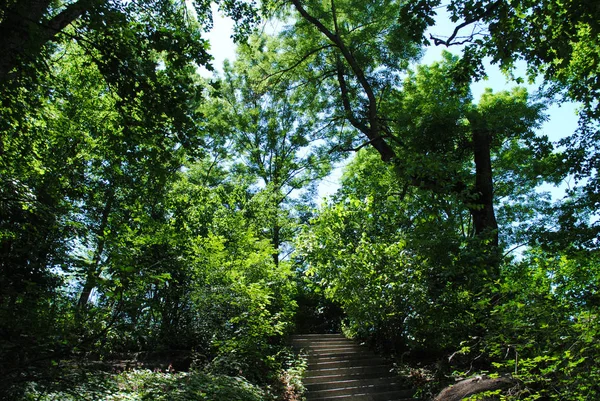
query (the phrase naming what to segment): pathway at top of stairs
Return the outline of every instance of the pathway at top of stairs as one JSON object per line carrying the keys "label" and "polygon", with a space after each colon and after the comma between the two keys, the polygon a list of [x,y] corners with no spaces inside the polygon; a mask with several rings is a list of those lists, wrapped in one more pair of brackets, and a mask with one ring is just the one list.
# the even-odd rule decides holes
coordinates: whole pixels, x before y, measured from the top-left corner
{"label": "pathway at top of stairs", "polygon": [[345,401],[349,400],[358,401],[414,401],[412,397],[415,392],[411,389],[407,389],[400,377],[393,372],[391,364],[381,357],[369,350],[366,346],[362,346],[340,334],[310,334],[292,336],[292,345],[299,349],[304,349],[308,356],[308,367],[303,379],[303,383],[307,390],[305,394],[307,401]]}

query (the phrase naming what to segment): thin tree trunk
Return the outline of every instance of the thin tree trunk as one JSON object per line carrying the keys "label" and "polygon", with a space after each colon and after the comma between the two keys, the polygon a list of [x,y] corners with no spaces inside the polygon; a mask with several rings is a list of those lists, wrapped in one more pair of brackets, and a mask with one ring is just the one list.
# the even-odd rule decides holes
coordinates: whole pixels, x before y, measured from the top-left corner
{"label": "thin tree trunk", "polygon": [[114,190],[112,188],[107,191],[107,199],[102,213],[100,225],[96,233],[97,241],[97,245],[94,254],[91,266],[89,266],[86,277],[86,280],[78,301],[78,308],[82,309],[87,305],[92,291],[96,286],[100,273],[100,267],[102,255],[104,251],[105,243],[106,242],[104,233],[108,224],[108,218],[112,210],[114,199]]}
{"label": "thin tree trunk", "polygon": [[273,229],[273,235],[272,242],[274,249],[273,257],[274,263],[276,267],[279,266],[280,250],[281,243],[280,236],[281,228],[278,223],[275,223]]}

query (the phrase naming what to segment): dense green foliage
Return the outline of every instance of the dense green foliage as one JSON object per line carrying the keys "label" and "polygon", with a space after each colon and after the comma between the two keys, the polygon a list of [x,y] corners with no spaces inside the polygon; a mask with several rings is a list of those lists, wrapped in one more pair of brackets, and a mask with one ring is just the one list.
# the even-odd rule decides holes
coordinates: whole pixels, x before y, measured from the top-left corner
{"label": "dense green foliage", "polygon": [[[260,11],[252,2],[226,0],[215,3],[236,21],[237,61],[226,63],[222,75],[202,79],[197,67],[211,68],[208,42],[202,36],[212,26],[211,2],[174,0],[5,0],[0,7],[0,399],[292,400],[304,365],[282,344],[293,330],[337,330],[340,323],[347,334],[367,339],[394,355],[420,356],[437,363],[437,377],[511,374],[519,383],[505,397],[512,400],[596,400],[599,396],[600,219],[598,77],[600,8],[593,1],[439,1],[351,0],[262,2]],[[520,88],[473,97],[468,86],[485,75],[485,56],[513,77],[520,61],[526,62],[526,78],[544,81],[536,94]],[[548,103],[574,101],[580,105],[578,130],[552,145],[540,130]],[[316,187],[339,161],[351,155],[337,192],[317,208]],[[429,45],[462,46],[432,65],[419,65],[419,56]],[[429,33],[440,7],[445,7],[457,29],[444,36]],[[254,32],[260,13],[285,25],[273,34]],[[573,183],[558,200],[540,190],[541,184]],[[131,359],[138,369],[120,372]],[[320,326],[297,320],[320,319]]]}
{"label": "dense green foliage", "polygon": [[[31,70],[31,76],[13,76],[2,95],[1,194],[0,358],[1,398],[15,399],[34,382],[38,392],[79,381],[72,374],[83,374],[91,367],[87,361],[127,358],[135,352],[197,353],[202,367],[219,374],[243,375],[261,386],[275,382],[283,359],[277,357],[276,339],[288,331],[295,305],[290,263],[275,263],[267,216],[274,214],[276,206],[264,206],[265,193],[252,186],[253,175],[233,173],[231,153],[211,168],[220,148],[208,145],[218,130],[216,123],[202,116],[206,85],[196,73],[196,63],[207,63],[206,43],[200,39],[204,14],[182,20],[184,10],[167,1],[164,9],[144,14],[156,5],[133,3],[123,9],[116,5],[104,17],[117,20],[100,29],[92,12],[76,24],[64,28],[61,38],[46,49],[51,55],[50,68]],[[152,32],[153,28],[164,33],[162,43]],[[87,46],[97,42],[106,45],[106,49]],[[24,65],[18,72],[30,74]],[[155,25],[145,25],[148,17]],[[177,36],[169,45],[169,35]]]}
{"label": "dense green foliage", "polygon": [[[592,361],[598,357],[593,337],[597,335],[597,305],[593,302],[596,292],[598,230],[596,174],[597,118],[592,115],[597,103],[596,87],[576,78],[584,69],[587,77],[598,77],[592,62],[582,66],[580,51],[597,60],[597,36],[583,44],[576,32],[597,32],[594,5],[552,2],[512,4],[501,2],[453,2],[447,7],[459,29],[476,26],[471,36],[433,38],[434,44],[468,44],[459,58],[446,57],[444,62],[407,72],[407,62],[417,54],[409,46],[429,43],[424,34],[441,2],[369,2],[335,1],[327,3],[290,1],[300,17],[282,36],[301,45],[305,57],[296,55],[288,65],[298,59],[312,75],[299,81],[308,86],[315,85],[333,96],[327,117],[333,121],[342,116],[357,132],[350,143],[340,134],[341,148],[361,151],[347,169],[340,189],[297,240],[299,254],[314,285],[324,288],[326,296],[344,309],[349,333],[374,339],[399,353],[419,352],[440,360],[438,374],[471,374],[481,370],[499,374],[509,373],[523,381],[510,397],[517,399],[595,399],[598,393]],[[534,102],[522,88],[500,94],[486,93],[475,106],[466,85],[483,74],[482,56],[489,55],[508,71],[521,56],[529,63],[529,76],[546,75],[546,85],[538,96],[552,97],[562,92],[564,98],[583,102],[579,132],[562,140],[560,151],[534,132],[544,119],[543,104]],[[580,185],[555,204],[535,188],[543,182],[557,183],[568,177]],[[387,39],[394,23],[383,23],[387,17],[403,22],[404,36]],[[551,33],[554,39],[539,47],[537,30]],[[403,62],[383,60],[401,47]],[[573,266],[558,274],[555,263]],[[380,10],[381,19],[372,17],[372,10]]]}
{"label": "dense green foliage", "polygon": [[191,373],[183,372],[182,373],[141,371],[132,371],[114,375],[107,375],[103,378],[96,378],[93,382],[77,385],[71,388],[45,395],[32,390],[28,399],[45,400],[65,400],[74,401],[87,398],[91,396],[97,399],[116,401],[169,400],[179,401],[194,400],[216,400],[225,399],[235,401],[260,401],[264,399],[264,392],[241,377],[217,376],[196,372]]}

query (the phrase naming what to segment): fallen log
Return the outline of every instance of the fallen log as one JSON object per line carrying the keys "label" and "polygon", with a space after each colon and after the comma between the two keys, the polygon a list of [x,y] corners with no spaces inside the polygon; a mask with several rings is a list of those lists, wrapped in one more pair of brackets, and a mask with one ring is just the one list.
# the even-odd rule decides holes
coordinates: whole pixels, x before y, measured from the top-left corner
{"label": "fallen log", "polygon": [[459,401],[467,397],[484,392],[502,389],[502,390],[507,389],[516,385],[517,381],[511,377],[490,378],[486,376],[479,376],[460,381],[444,389],[435,397],[433,401]]}

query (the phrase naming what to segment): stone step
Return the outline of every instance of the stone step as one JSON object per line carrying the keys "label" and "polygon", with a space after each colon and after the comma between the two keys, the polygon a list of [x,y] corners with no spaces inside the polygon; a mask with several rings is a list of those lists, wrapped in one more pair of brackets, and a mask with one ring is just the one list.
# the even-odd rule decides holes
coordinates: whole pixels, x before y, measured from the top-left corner
{"label": "stone step", "polygon": [[359,346],[357,342],[356,341],[348,340],[335,340],[333,341],[297,341],[296,344],[305,344],[305,346],[312,347],[324,346],[331,345],[348,345]]}
{"label": "stone step", "polygon": [[395,384],[387,384],[381,385],[371,385],[367,386],[351,387],[328,389],[316,391],[307,391],[306,394],[308,399],[319,399],[343,396],[353,396],[366,395],[375,396],[381,394],[389,395],[390,393],[394,393],[394,397],[399,398],[411,398],[415,391],[403,389],[399,386]]}
{"label": "stone step", "polygon": [[391,368],[386,364],[378,364],[380,365],[368,366],[353,366],[341,368],[317,369],[312,369],[310,365],[304,377],[309,378],[323,376],[334,376],[336,375],[343,376],[368,373],[371,374],[386,374],[390,373]]}
{"label": "stone step", "polygon": [[352,341],[347,341],[349,340],[343,341],[337,340],[334,342],[329,342],[323,341],[315,343],[311,342],[292,342],[292,345],[297,348],[312,349],[316,348],[333,347],[361,347],[361,346]]}
{"label": "stone step", "polygon": [[306,377],[303,378],[303,382],[304,386],[319,383],[323,383],[341,381],[349,380],[370,379],[374,379],[378,378],[391,380],[396,379],[396,374],[390,371],[372,371],[370,372],[356,372],[352,373],[338,374],[334,372],[330,372],[330,374],[323,374],[318,376]]}
{"label": "stone step", "polygon": [[345,348],[349,347],[354,348],[365,348],[367,347],[362,347],[354,342],[350,341],[337,341],[334,343],[326,342],[312,343],[305,345],[304,348],[312,349],[333,348]]}
{"label": "stone step", "polygon": [[313,348],[303,348],[309,355],[313,354],[317,355],[330,354],[355,354],[357,353],[372,352],[367,349],[356,346],[346,346],[342,347],[333,347]]}
{"label": "stone step", "polygon": [[324,342],[328,342],[347,341],[351,341],[353,340],[347,338],[342,335],[340,335],[336,337],[308,338],[300,337],[292,337],[292,341],[300,343],[315,342],[313,343]]}
{"label": "stone step", "polygon": [[311,369],[317,370],[335,368],[343,368],[352,366],[357,367],[359,366],[364,367],[377,366],[382,364],[382,359],[371,355],[371,357],[368,357],[360,359],[343,359],[339,358],[323,360],[324,359],[318,359],[313,362],[309,361]]}
{"label": "stone step", "polygon": [[390,392],[386,392],[375,394],[370,394],[366,393],[362,394],[345,395],[335,396],[315,397],[307,396],[307,401],[418,401],[410,397],[406,397],[404,391],[392,391]]}
{"label": "stone step", "polygon": [[311,340],[320,339],[333,339],[337,338],[346,339],[346,338],[343,334],[339,333],[334,333],[330,334],[305,334],[295,335],[291,338],[297,340],[307,339]]}
{"label": "stone step", "polygon": [[322,362],[340,360],[354,360],[361,361],[359,360],[374,358],[372,357],[379,358],[371,352],[362,352],[360,353],[346,353],[348,354],[340,353],[316,354],[311,354],[307,355],[309,363],[313,363],[318,361]]}
{"label": "stone step", "polygon": [[308,357],[311,362],[317,359],[328,358],[338,358],[345,359],[350,358],[359,359],[370,356],[373,356],[373,353],[366,350],[344,351],[327,351],[311,352],[308,353]]}
{"label": "stone step", "polygon": [[296,338],[292,338],[292,342],[298,344],[325,344],[346,343],[350,342],[354,344],[354,341],[348,338],[343,337],[335,338],[316,338],[312,339],[308,338]]}
{"label": "stone step", "polygon": [[313,343],[324,342],[328,342],[347,341],[351,341],[353,340],[347,338],[342,335],[338,335],[340,336],[332,337],[313,338],[297,337],[292,337],[292,339],[290,340],[300,343],[315,342]]}
{"label": "stone step", "polygon": [[393,385],[403,387],[400,378],[396,377],[381,377],[377,376],[372,378],[365,378],[361,376],[359,379],[349,379],[341,377],[335,377],[326,382],[306,383],[305,384],[306,389],[311,392],[336,388],[356,388],[362,386],[378,386]]}
{"label": "stone step", "polygon": [[310,348],[339,347],[362,347],[358,343],[351,340],[341,341],[337,340],[334,342],[323,341],[317,342],[301,342],[293,343],[298,347],[306,348]]}

